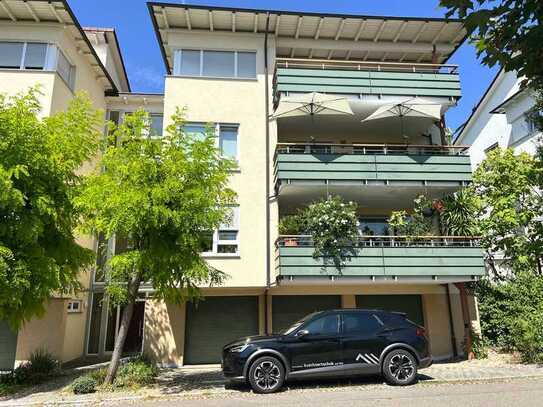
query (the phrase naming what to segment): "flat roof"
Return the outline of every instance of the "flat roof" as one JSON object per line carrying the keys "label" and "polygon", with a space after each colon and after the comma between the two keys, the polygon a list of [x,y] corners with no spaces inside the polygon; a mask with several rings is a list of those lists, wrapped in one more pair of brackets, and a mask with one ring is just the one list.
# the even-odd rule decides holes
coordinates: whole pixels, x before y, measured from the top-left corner
{"label": "flat roof", "polygon": [[[269,33],[277,38],[277,56],[282,57],[342,59],[349,60],[374,60],[404,62],[432,62],[433,51],[436,51],[438,63],[444,63],[465,40],[467,36],[462,20],[440,18],[381,16],[350,14],[337,14],[293,11],[239,8],[158,2],[147,2],[148,7],[167,71],[170,75],[172,71],[172,53],[168,46],[166,35],[169,30],[238,32],[247,33]],[[394,48],[389,47],[385,50],[364,51],[359,45],[364,43],[385,43],[396,44]],[[337,50],[332,48],[326,49],[326,40],[353,43],[358,45],[352,49]],[[291,40],[299,40],[295,44]]]}
{"label": "flat roof", "polygon": [[64,24],[78,46],[87,57],[90,64],[96,72],[97,77],[101,80],[106,89],[106,93],[117,93],[118,90],[113,80],[97,55],[93,47],[66,0],[2,0],[0,3],[0,20],[16,22],[33,22],[38,23],[43,22]]}

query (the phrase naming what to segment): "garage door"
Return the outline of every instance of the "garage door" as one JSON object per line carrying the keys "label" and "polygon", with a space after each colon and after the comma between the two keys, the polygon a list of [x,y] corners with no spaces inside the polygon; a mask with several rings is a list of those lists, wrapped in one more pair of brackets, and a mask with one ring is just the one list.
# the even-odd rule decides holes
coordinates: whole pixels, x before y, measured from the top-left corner
{"label": "garage door", "polygon": [[185,336],[185,345],[184,364],[207,364],[220,363],[222,346],[241,337],[258,334],[258,296],[230,296],[228,297],[207,297],[196,305],[192,303],[187,304]]}
{"label": "garage door", "polygon": [[0,371],[10,370],[14,368],[15,359],[17,342],[17,335],[11,330],[6,322],[0,320]]}
{"label": "garage door", "polygon": [[356,303],[358,308],[373,309],[377,309],[400,312],[406,313],[408,318],[412,321],[422,326],[424,322],[422,306],[422,299],[420,295],[360,295],[356,297]]}
{"label": "garage door", "polygon": [[341,308],[341,297],[332,295],[307,295],[285,296],[280,295],[272,297],[272,322],[273,332],[279,332],[298,320],[313,312],[325,310]]}

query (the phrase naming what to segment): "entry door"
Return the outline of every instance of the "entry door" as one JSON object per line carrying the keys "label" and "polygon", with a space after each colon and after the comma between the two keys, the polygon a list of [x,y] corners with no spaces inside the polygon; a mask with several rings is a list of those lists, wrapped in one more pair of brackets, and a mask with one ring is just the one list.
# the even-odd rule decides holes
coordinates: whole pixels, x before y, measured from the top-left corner
{"label": "entry door", "polygon": [[289,346],[291,353],[291,367],[293,371],[297,371],[313,369],[322,369],[331,368],[342,364],[341,357],[341,348],[339,338],[339,324],[340,320],[338,314],[326,315],[310,321],[302,327],[299,332],[305,330],[307,331],[307,335],[295,337],[293,341]]}
{"label": "entry door", "polygon": [[379,356],[384,347],[385,338],[380,336],[383,326],[375,317],[371,312],[354,312],[343,314],[341,341],[342,349],[342,360],[345,365],[350,365],[354,368],[369,371],[379,371]]}

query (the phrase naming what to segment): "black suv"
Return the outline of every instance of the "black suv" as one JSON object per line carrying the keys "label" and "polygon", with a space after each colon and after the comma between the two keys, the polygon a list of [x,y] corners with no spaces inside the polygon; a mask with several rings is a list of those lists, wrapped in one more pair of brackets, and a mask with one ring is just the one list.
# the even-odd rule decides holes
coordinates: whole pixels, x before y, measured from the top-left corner
{"label": "black suv", "polygon": [[224,346],[222,356],[222,365],[224,376],[231,381],[241,381],[248,382],[256,393],[271,393],[280,389],[285,380],[300,378],[312,378],[367,374],[382,374],[391,385],[409,385],[416,380],[418,369],[430,366],[432,362],[424,329],[407,319],[405,314],[375,310],[343,309],[317,312],[307,316],[279,334],[247,337]]}

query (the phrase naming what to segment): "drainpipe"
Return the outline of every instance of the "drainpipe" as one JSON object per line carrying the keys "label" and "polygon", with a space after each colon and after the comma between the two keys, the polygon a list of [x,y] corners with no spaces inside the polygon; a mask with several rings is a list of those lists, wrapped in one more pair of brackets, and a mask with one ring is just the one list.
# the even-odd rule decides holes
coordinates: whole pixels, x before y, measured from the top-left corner
{"label": "drainpipe", "polygon": [[446,291],[448,308],[449,324],[451,334],[450,339],[451,337],[451,345],[453,353],[453,357],[456,358],[458,357],[458,353],[455,333],[454,328],[451,300],[450,293],[449,284],[444,284]]}
{"label": "drainpipe", "polygon": [[269,104],[269,81],[268,58],[268,36],[270,15],[268,11],[266,14],[266,26],[264,40],[264,63],[265,85],[265,163],[266,167],[265,172],[266,179],[265,188],[265,200],[266,222],[266,278],[265,301],[265,333],[269,335],[268,328],[268,291],[271,284],[271,269],[270,265],[271,255],[271,251],[270,247],[271,241],[270,218],[269,196],[270,186],[270,164],[269,160],[270,154]]}

